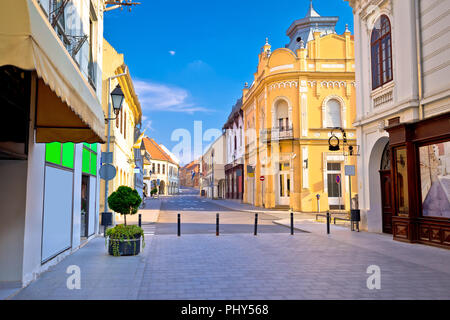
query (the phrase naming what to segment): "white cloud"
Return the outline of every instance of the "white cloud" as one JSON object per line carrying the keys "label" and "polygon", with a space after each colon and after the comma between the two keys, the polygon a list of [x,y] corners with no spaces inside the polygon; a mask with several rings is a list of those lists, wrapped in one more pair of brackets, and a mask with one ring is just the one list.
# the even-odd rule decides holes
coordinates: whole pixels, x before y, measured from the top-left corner
{"label": "white cloud", "polygon": [[170,49],[169,53],[172,57],[173,56],[177,53],[175,51],[171,50]]}
{"label": "white cloud", "polygon": [[142,120],[143,126],[142,124],[143,129],[147,132],[150,132],[154,130],[152,126],[152,120],[148,120],[148,117],[144,115],[142,116]]}
{"label": "white cloud", "polygon": [[205,112],[212,111],[188,101],[190,96],[189,92],[182,88],[148,81],[138,80],[133,80],[134,86],[139,98],[143,111],[158,111],[179,112],[184,113]]}

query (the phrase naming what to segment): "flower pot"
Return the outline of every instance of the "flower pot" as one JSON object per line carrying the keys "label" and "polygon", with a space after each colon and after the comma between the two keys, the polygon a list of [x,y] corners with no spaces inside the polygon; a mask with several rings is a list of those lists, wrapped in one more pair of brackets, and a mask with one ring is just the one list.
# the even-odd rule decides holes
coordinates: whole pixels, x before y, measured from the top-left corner
{"label": "flower pot", "polygon": [[[140,254],[141,242],[141,235],[135,235],[135,237],[131,239],[113,239],[109,238],[108,245],[108,251],[110,255],[121,256],[134,256]],[[115,248],[117,243],[117,251]]]}

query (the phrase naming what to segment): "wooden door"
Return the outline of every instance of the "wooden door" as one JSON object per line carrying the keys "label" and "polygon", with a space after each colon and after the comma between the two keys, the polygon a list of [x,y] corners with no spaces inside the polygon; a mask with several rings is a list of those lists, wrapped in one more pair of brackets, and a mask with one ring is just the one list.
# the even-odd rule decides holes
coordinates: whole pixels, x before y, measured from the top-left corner
{"label": "wooden door", "polygon": [[382,228],[384,233],[392,234],[392,224],[393,202],[393,198],[391,190],[391,186],[392,182],[391,179],[390,170],[381,170],[380,173],[381,187],[382,209]]}

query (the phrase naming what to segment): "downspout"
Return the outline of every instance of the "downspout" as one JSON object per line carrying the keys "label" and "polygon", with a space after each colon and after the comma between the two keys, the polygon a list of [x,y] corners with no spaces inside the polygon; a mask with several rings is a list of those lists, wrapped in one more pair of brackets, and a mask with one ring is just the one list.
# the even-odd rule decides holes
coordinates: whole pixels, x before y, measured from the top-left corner
{"label": "downspout", "polygon": [[418,91],[419,113],[419,120],[424,120],[424,108],[422,103],[423,95],[422,71],[422,61],[421,38],[421,33],[420,28],[421,24],[420,13],[420,0],[414,0],[415,10],[416,26],[416,30],[415,34],[416,38],[416,47],[417,69]]}

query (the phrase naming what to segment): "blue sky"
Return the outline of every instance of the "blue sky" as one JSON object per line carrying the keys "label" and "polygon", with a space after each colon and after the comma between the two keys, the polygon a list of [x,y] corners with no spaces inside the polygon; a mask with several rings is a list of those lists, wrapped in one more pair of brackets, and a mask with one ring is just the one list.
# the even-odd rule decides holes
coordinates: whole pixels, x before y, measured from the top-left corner
{"label": "blue sky", "polygon": [[[193,132],[195,121],[202,121],[203,131],[212,128],[221,129],[234,103],[240,96],[245,82],[252,83],[257,64],[258,54],[267,36],[273,50],[284,46],[290,41],[285,33],[293,21],[304,17],[309,6],[309,0],[277,0],[276,2],[267,0],[235,0],[219,1],[195,0],[191,1],[135,0],[142,4],[134,7],[130,13],[127,9],[105,12],[104,29],[104,37],[119,53],[123,53],[136,87],[143,110],[144,117],[143,126],[147,128],[146,134],[171,150],[179,142],[171,140],[171,134],[175,129],[183,128]],[[336,30],[339,34],[344,32],[346,22],[353,34],[353,19],[352,10],[345,0],[313,0],[314,7],[321,16],[340,16]]]}

